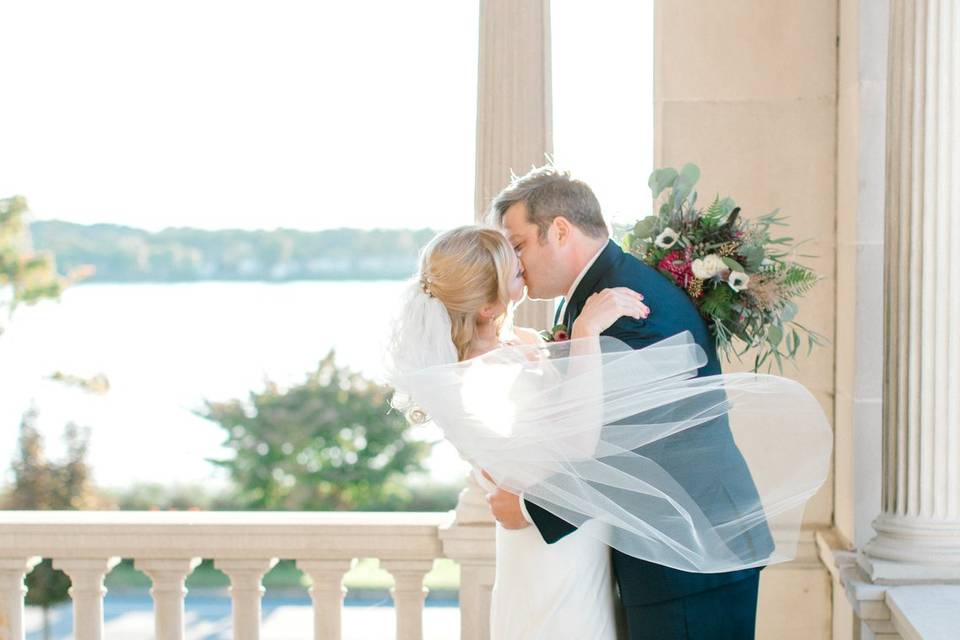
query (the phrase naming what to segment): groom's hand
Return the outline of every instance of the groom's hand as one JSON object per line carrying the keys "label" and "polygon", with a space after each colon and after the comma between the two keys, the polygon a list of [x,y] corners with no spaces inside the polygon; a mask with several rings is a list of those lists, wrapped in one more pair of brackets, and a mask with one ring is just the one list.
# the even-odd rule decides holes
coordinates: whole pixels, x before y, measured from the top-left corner
{"label": "groom's hand", "polygon": [[487,494],[486,498],[495,519],[506,529],[521,529],[530,526],[523,514],[520,504],[520,497],[516,494],[499,487],[495,493]]}

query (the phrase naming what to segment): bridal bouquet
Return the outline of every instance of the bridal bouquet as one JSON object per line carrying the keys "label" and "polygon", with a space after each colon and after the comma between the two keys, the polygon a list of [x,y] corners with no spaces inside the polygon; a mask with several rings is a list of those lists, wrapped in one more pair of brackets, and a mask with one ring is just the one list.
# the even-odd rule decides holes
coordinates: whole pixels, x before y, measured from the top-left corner
{"label": "bridal bouquet", "polygon": [[696,208],[697,192],[693,189],[701,174],[695,165],[687,164],[679,172],[671,168],[656,169],[650,176],[649,185],[655,199],[662,197],[658,214],[641,219],[622,239],[623,248],[668,277],[688,294],[705,318],[715,338],[718,351],[728,359],[739,358],[752,348],[757,350],[754,372],[767,362],[769,371],[775,362],[781,371],[783,359],[794,360],[805,340],[808,353],[826,341],[822,336],[795,321],[798,309],[795,300],[810,291],[819,278],[813,271],[792,259],[800,245],[791,238],[771,235],[773,227],[786,225],[778,210],[752,220],[741,218],[740,210],[730,198],[717,198],[706,208]]}

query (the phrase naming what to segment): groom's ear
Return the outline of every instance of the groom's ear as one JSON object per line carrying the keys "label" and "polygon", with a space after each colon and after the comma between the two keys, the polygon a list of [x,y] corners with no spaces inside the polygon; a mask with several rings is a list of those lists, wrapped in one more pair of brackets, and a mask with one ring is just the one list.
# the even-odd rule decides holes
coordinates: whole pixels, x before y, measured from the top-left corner
{"label": "groom's ear", "polygon": [[562,216],[558,216],[553,219],[552,225],[556,231],[558,243],[563,244],[570,239],[572,229],[572,225],[569,220]]}

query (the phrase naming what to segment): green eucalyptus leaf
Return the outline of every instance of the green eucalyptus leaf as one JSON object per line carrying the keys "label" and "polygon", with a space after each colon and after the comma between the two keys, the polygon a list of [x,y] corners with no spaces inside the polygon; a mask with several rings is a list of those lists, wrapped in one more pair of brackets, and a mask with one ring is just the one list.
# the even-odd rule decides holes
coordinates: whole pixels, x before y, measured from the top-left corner
{"label": "green eucalyptus leaf", "polygon": [[670,168],[661,168],[653,171],[649,177],[648,184],[651,189],[653,197],[656,198],[667,188],[673,187],[678,175],[677,170]]}
{"label": "green eucalyptus leaf", "polygon": [[733,259],[728,257],[723,257],[722,260],[727,267],[734,271],[738,271],[746,274],[746,270],[740,263]]}
{"label": "green eucalyptus leaf", "polygon": [[685,164],[680,171],[680,177],[683,178],[685,182],[688,182],[692,185],[696,184],[700,177],[700,171],[697,165],[690,163]]}
{"label": "green eucalyptus leaf", "polygon": [[781,326],[775,324],[769,326],[767,330],[767,340],[772,348],[777,348],[783,337],[783,331]]}
{"label": "green eucalyptus leaf", "polygon": [[693,189],[700,177],[700,173],[699,169],[696,165],[687,163],[682,169],[674,184],[671,199],[674,209],[679,209],[686,200],[695,200],[695,193]]}
{"label": "green eucalyptus leaf", "polygon": [[644,239],[652,238],[657,229],[659,222],[659,216],[648,216],[637,222],[633,230],[633,234],[635,238]]}
{"label": "green eucalyptus leaf", "polygon": [[781,322],[785,324],[793,321],[798,312],[798,308],[796,304],[790,300],[785,300],[783,306],[783,312],[781,318]]}
{"label": "green eucalyptus leaf", "polygon": [[740,249],[740,251],[748,267],[753,271],[758,271],[765,256],[763,248],[756,246],[745,246]]}
{"label": "green eucalyptus leaf", "polygon": [[729,215],[736,206],[735,202],[732,198],[726,197],[718,201],[718,206],[722,209],[724,216]]}

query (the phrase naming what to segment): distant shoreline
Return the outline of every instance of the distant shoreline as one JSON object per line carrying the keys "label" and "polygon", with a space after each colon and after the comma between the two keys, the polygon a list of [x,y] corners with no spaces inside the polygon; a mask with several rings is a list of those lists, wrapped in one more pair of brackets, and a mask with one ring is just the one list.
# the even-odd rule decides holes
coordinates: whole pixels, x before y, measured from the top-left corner
{"label": "distant shoreline", "polygon": [[303,281],[402,281],[416,272],[420,250],[436,233],[430,229],[384,229],[366,230],[345,228],[317,231],[283,229],[257,231],[172,228],[156,232],[119,225],[105,224],[87,225],[44,219],[30,224],[30,231],[35,249],[52,253],[60,273],[93,270],[85,282],[115,283],[258,282],[273,283]]}
{"label": "distant shoreline", "polygon": [[343,283],[356,282],[354,283],[402,282],[413,275],[413,272],[409,276],[372,278],[364,277],[335,277],[276,279],[208,278],[204,279],[162,280],[143,279],[139,280],[120,280],[94,279],[82,280],[73,284],[71,288],[94,285],[167,285],[212,283],[221,284],[233,283],[238,284],[281,284],[330,282]]}

